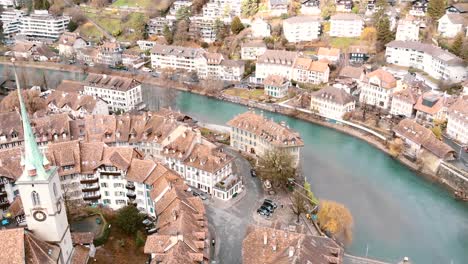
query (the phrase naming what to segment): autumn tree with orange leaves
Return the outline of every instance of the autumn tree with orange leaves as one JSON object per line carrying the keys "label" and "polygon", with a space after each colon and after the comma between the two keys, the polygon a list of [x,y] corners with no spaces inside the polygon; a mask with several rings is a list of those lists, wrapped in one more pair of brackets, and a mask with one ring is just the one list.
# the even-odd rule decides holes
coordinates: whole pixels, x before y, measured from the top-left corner
{"label": "autumn tree with orange leaves", "polygon": [[321,229],[333,235],[337,239],[347,244],[351,243],[352,239],[353,218],[349,210],[344,205],[334,201],[326,200],[321,200],[319,210],[317,217]]}

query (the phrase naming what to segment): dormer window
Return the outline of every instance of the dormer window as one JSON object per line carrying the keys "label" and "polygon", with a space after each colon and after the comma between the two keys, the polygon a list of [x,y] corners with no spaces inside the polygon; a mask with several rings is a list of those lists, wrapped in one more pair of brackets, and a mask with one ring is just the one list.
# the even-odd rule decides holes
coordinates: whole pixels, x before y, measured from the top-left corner
{"label": "dormer window", "polygon": [[11,134],[11,137],[12,139],[16,139],[18,137],[18,133],[15,131],[14,130]]}
{"label": "dormer window", "polygon": [[53,137],[55,141],[56,140],[58,139],[58,134],[54,133]]}

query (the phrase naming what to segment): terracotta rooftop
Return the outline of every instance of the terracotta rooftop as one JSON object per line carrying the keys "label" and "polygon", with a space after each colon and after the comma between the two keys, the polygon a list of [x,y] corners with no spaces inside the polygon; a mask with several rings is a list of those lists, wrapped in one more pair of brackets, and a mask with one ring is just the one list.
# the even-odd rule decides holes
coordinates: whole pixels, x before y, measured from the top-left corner
{"label": "terracotta rooftop", "polygon": [[346,77],[351,78],[356,80],[360,80],[363,76],[365,72],[364,68],[361,67],[345,66],[340,70],[339,77]]}
{"label": "terracotta rooftop", "polygon": [[271,64],[275,64],[292,65],[297,58],[299,57],[300,53],[292,51],[278,50],[266,50],[266,52],[262,55],[258,57],[257,62],[262,63]]}
{"label": "terracotta rooftop", "polygon": [[265,85],[267,85],[277,87],[282,87],[287,84],[288,80],[284,77],[279,75],[268,75],[265,79],[263,83]]}
{"label": "terracotta rooftop", "polygon": [[5,177],[11,180],[11,181],[15,181],[22,175],[21,156],[22,155],[20,146],[15,148],[13,148],[0,150],[0,177]]}
{"label": "terracotta rooftop", "polygon": [[212,173],[215,173],[222,169],[227,165],[232,162],[234,158],[223,151],[222,148],[217,147],[209,142],[204,142],[204,144],[196,144],[190,154],[185,160],[184,164],[188,166]]}
{"label": "terracotta rooftop", "polygon": [[342,264],[343,260],[344,250],[332,240],[326,237],[312,236],[294,232],[266,227],[254,226],[250,226],[247,231],[246,237],[244,238],[242,246],[242,264],[292,264],[301,263],[328,264],[333,263]]}
{"label": "terracotta rooftop", "polygon": [[286,126],[277,123],[264,117],[263,115],[259,115],[252,111],[249,111],[242,114],[237,115],[231,120],[227,124],[232,127],[234,127],[251,132],[251,133],[255,134],[271,144],[280,147],[304,146],[304,144],[299,134]]}
{"label": "terracotta rooftop", "polygon": [[414,105],[417,101],[419,96],[417,90],[409,88],[394,92],[393,94],[393,98],[396,99],[409,103]]}
{"label": "terracotta rooftop", "polygon": [[72,243],[75,245],[83,245],[92,244],[94,239],[94,233],[92,232],[72,232],[71,235],[72,239]]}
{"label": "terracotta rooftop", "polygon": [[321,47],[318,49],[317,56],[329,56],[338,57],[340,54],[340,49],[335,48],[331,48]]}
{"label": "terracotta rooftop", "polygon": [[122,91],[126,92],[142,84],[134,79],[125,77],[101,74],[89,74],[83,83],[85,86],[96,87],[113,90]]}
{"label": "terracotta rooftop", "polygon": [[[70,175],[81,172],[81,164],[80,145],[78,140],[73,140],[75,141],[70,141],[58,143],[48,144],[47,155],[46,155],[48,159],[53,165],[58,166],[58,171],[60,176],[66,175]],[[63,168],[66,166],[66,170]]]}
{"label": "terracotta rooftop", "polygon": [[376,77],[379,79],[380,83],[380,87],[387,89],[391,89],[396,87],[396,80],[392,74],[380,68],[376,70],[367,74],[366,75],[363,81],[363,82],[368,83],[372,77]]}
{"label": "terracotta rooftop", "polygon": [[77,111],[81,109],[85,110],[89,113],[92,113],[95,107],[96,103],[99,99],[95,99],[93,96],[87,95],[82,95],[77,92],[65,92],[56,90],[51,92],[46,98],[47,105],[51,104],[55,105],[57,108],[61,109],[67,106],[72,110]]}
{"label": "terracotta rooftop", "polygon": [[421,96],[419,97],[415,106],[415,109],[422,112],[430,115],[434,115],[441,111],[445,107],[447,108],[456,101],[452,98],[448,98],[442,94],[434,92],[426,92]]}
{"label": "terracotta rooftop", "polygon": [[[0,132],[0,137],[4,135],[6,143],[7,142],[12,142],[23,141],[24,138],[22,124],[21,126],[21,121],[19,113],[15,111],[11,112],[6,112],[0,113],[0,125],[1,123]],[[0,141],[0,143],[4,143],[2,142]]]}
{"label": "terracotta rooftop", "polygon": [[449,113],[450,117],[458,120],[462,121],[462,123],[468,124],[468,95],[464,95],[466,96],[461,96],[456,100],[454,104],[450,106],[449,111]]}
{"label": "terracotta rooftop", "polygon": [[425,148],[441,159],[445,159],[450,158],[450,154],[455,151],[449,146],[436,138],[432,131],[422,126],[415,121],[410,119],[403,119],[398,125],[393,128],[393,131],[399,135],[410,140],[415,143]]}
{"label": "terracotta rooftop", "polygon": [[83,91],[84,89],[84,87],[82,83],[77,81],[67,80],[62,80],[60,84],[57,86],[55,90],[57,91],[68,92],[73,92],[78,93]]}
{"label": "terracotta rooftop", "polygon": [[303,70],[319,72],[326,72],[329,68],[327,63],[319,61],[315,61],[309,58],[297,58],[295,62],[294,63],[293,68]]}
{"label": "terracotta rooftop", "polygon": [[74,247],[74,250],[73,255],[71,260],[71,264],[87,264],[89,259],[89,253],[90,249],[86,247],[81,245],[78,245]]}

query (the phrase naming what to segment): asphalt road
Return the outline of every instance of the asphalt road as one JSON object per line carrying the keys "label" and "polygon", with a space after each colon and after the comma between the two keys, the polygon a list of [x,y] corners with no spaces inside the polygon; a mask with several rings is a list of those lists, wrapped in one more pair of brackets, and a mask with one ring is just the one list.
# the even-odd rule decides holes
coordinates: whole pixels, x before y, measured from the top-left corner
{"label": "asphalt road", "polygon": [[215,231],[212,235],[216,240],[216,247],[213,259],[214,263],[231,264],[237,264],[242,262],[242,243],[247,229],[249,225],[254,223],[253,212],[256,208],[258,201],[263,198],[263,192],[259,179],[250,176],[250,171],[251,167],[248,161],[246,160],[238,153],[229,149],[225,150],[236,157],[234,171],[239,175],[244,176],[244,180],[245,192],[239,200],[225,202],[221,207],[218,202],[208,201],[205,203],[207,210],[208,217],[210,225],[214,226]]}

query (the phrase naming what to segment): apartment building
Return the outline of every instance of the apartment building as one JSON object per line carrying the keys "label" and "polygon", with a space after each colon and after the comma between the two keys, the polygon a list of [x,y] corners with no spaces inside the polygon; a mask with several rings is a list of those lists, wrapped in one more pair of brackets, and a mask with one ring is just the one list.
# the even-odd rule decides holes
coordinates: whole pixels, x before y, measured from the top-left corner
{"label": "apartment building", "polygon": [[320,1],[318,0],[302,0],[301,3],[300,14],[307,15],[320,15],[321,11],[320,6]]}
{"label": "apartment building", "polygon": [[191,72],[196,72],[201,79],[215,79],[229,81],[239,81],[242,79],[244,72],[244,63],[241,61],[231,60],[225,59],[222,54],[206,52],[204,49],[189,48],[178,46],[158,45],[160,44],[154,46],[151,52],[151,62],[153,68],[162,69],[168,68],[171,69],[179,69]]}
{"label": "apartment building", "polygon": [[448,113],[447,132],[448,136],[461,143],[461,144],[468,145],[468,96],[466,95],[464,96],[460,96],[457,100],[449,109]]}
{"label": "apartment building", "polygon": [[242,2],[241,0],[211,0],[203,6],[202,11],[203,17],[215,19],[218,18],[228,17],[229,18],[237,16],[239,17],[241,16]]}
{"label": "apartment building", "polygon": [[461,33],[466,36],[466,32],[468,25],[468,14],[447,13],[438,20],[438,27],[437,29],[439,34],[443,37],[450,38],[454,38],[457,34]]}
{"label": "apartment building", "polygon": [[256,60],[257,58],[265,53],[267,49],[266,44],[262,41],[248,41],[250,42],[243,43],[241,46],[241,59],[244,60]]}
{"label": "apartment building", "polygon": [[10,0],[0,0],[0,7],[1,5],[4,9],[9,8],[13,8],[19,5],[22,1]]}
{"label": "apartment building", "polygon": [[404,41],[418,41],[419,39],[419,33],[420,23],[418,20],[412,19],[403,19],[398,21],[395,40]]}
{"label": "apartment building", "polygon": [[14,43],[14,37],[19,31],[20,33],[20,27],[21,21],[25,14],[24,11],[15,9],[5,9],[0,15],[0,20],[2,24],[4,40],[3,40],[6,44],[10,44]]}
{"label": "apartment building", "polygon": [[227,123],[230,128],[231,147],[243,151],[260,156],[271,150],[277,150],[284,151],[290,154],[295,164],[298,165],[300,161],[300,151],[304,144],[299,134],[291,129],[285,123],[279,124],[261,115],[259,115],[252,111],[249,111],[242,114],[237,115]]}
{"label": "apartment building", "polygon": [[280,16],[283,14],[287,14],[288,10],[288,1],[286,0],[267,0],[267,7],[269,11],[269,15],[272,16]]}
{"label": "apartment building", "polygon": [[411,41],[392,41],[386,45],[386,59],[387,63],[394,64],[405,67],[411,67],[422,70],[429,74],[432,77],[441,80],[451,82],[461,82],[467,78],[468,72],[467,67],[465,67],[462,59],[449,52],[438,47],[430,44]]}
{"label": "apartment building", "polygon": [[322,20],[320,16],[296,16],[287,19],[283,21],[283,32],[285,37],[289,42],[293,42],[310,41],[319,38],[321,31],[321,22]]}
{"label": "apartment building", "polygon": [[267,50],[264,54],[258,57],[256,64],[256,71],[255,80],[260,83],[270,75],[276,75],[291,79],[294,64],[296,59],[302,54],[298,52],[279,50]]}
{"label": "apartment building", "polygon": [[176,15],[178,10],[182,8],[188,8],[190,9],[192,5],[192,1],[184,0],[177,0],[173,2],[169,10],[169,13],[174,16]]}
{"label": "apartment building", "polygon": [[271,97],[278,98],[282,98],[288,95],[289,83],[288,79],[284,78],[283,76],[275,75],[270,75],[263,81],[264,87],[264,94]]}
{"label": "apartment building", "polygon": [[311,93],[311,100],[310,109],[318,114],[322,116],[336,120],[342,120],[343,116],[345,113],[353,111],[355,107],[355,101],[353,97],[344,90],[334,87],[330,87],[323,88],[318,91]]}
{"label": "apartment building", "polygon": [[137,43],[138,47],[142,50],[144,51],[151,50],[157,43],[156,41],[140,40],[138,40]]}
{"label": "apartment building", "polygon": [[294,63],[292,69],[292,74],[291,79],[298,82],[303,83],[310,83],[315,84],[328,83],[329,79],[330,69],[327,63],[319,61],[314,61],[309,58],[297,58]]}
{"label": "apartment building", "polygon": [[[168,26],[170,30],[173,30],[175,24],[175,20],[176,20],[174,16],[167,16],[165,17],[157,17],[151,18],[148,22],[147,26],[148,24],[147,30],[149,35],[155,35],[160,36],[164,34],[164,29],[166,25]],[[190,3],[192,2],[187,2]]]}
{"label": "apartment building", "polygon": [[363,19],[358,15],[351,13],[339,13],[334,15],[330,19],[330,30],[329,34],[333,37],[360,37],[362,32],[364,25]]}
{"label": "apartment building", "polygon": [[83,94],[98,97],[105,101],[109,107],[109,111],[114,112],[120,111],[125,112],[132,110],[136,110],[140,109],[144,106],[142,96],[141,83],[133,79],[124,77],[95,74],[89,74],[83,83],[84,87]]}
{"label": "apartment building", "polygon": [[189,33],[192,37],[194,39],[200,39],[205,42],[210,43],[214,42],[216,39],[216,19],[207,17],[195,16],[194,16],[190,18],[190,24]]}
{"label": "apartment building", "polygon": [[70,21],[70,17],[66,16],[57,16],[49,14],[47,10],[36,10],[28,16],[23,16],[20,21],[21,21],[20,28],[20,34],[29,40],[38,40],[48,42],[53,42],[59,39],[60,35],[65,32]]}
{"label": "apartment building", "polygon": [[394,76],[390,73],[382,69],[378,69],[374,71],[367,74],[366,75],[361,83],[361,91],[359,101],[366,104],[378,107],[384,109],[389,109],[392,95],[397,85],[397,82]]}
{"label": "apartment building", "polygon": [[426,126],[433,126],[435,121],[447,121],[448,110],[451,105],[455,103],[455,98],[451,96],[441,93],[434,91],[429,91],[422,94],[418,99],[415,105],[416,115],[415,117],[416,121]]}
{"label": "apartment building", "polygon": [[390,114],[397,116],[403,116],[408,118],[412,118],[415,114],[415,110],[414,107],[417,102],[419,95],[417,89],[408,88],[393,93],[391,103]]}
{"label": "apartment building", "polygon": [[112,66],[114,67],[118,65],[122,64],[122,54],[123,50],[118,42],[106,42],[102,44],[102,45],[98,47],[98,51],[96,59],[96,63]]}

